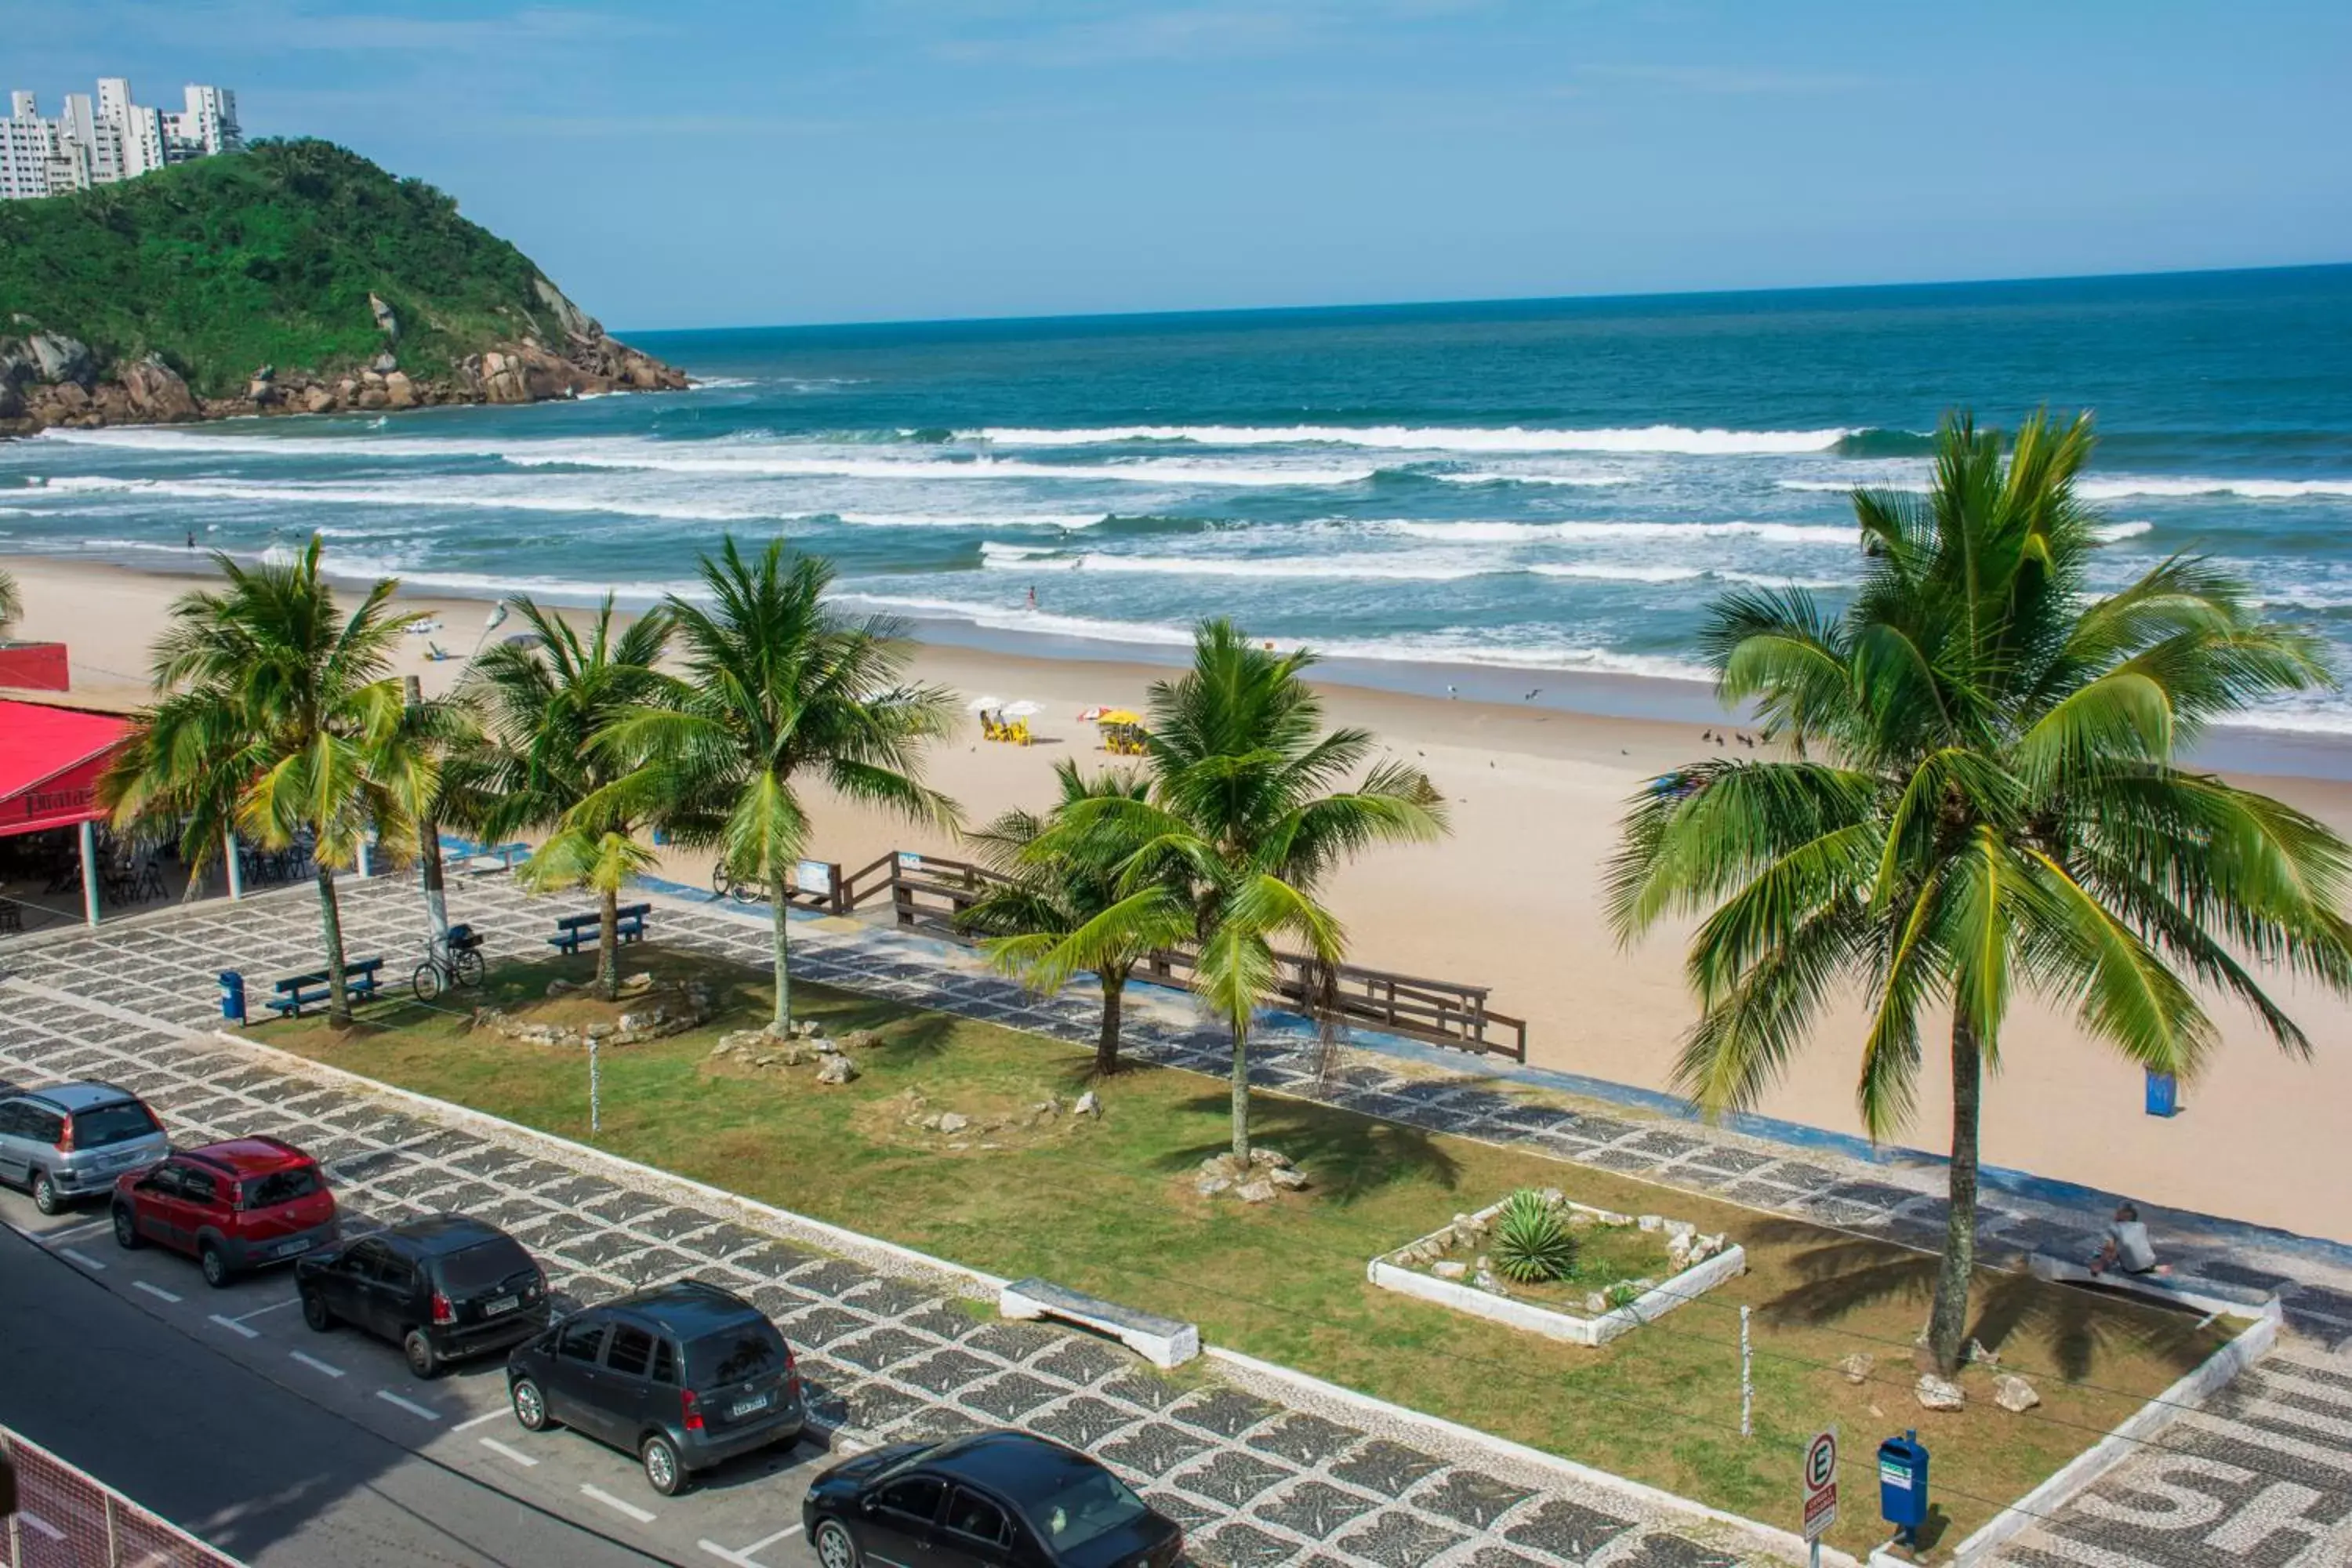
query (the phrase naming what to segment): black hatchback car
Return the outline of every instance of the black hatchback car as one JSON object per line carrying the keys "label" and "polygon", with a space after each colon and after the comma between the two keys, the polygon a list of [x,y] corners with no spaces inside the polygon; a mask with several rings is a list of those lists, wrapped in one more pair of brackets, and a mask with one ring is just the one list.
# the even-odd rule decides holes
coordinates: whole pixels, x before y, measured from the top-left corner
{"label": "black hatchback car", "polygon": [[303,1258],[296,1265],[297,1285],[306,1322],[320,1332],[345,1321],[400,1345],[415,1376],[431,1379],[447,1362],[509,1348],[546,1330],[550,1310],[545,1274],[519,1243],[491,1225],[467,1216],[443,1213],[407,1222]]}
{"label": "black hatchback car", "polygon": [[822,1568],[857,1568],[863,1564],[919,1564],[925,1568],[1172,1568],[1183,1552],[1183,1532],[1176,1522],[1149,1507],[1111,1471],[1085,1455],[1029,1433],[997,1429],[932,1445],[902,1444],[878,1448],[832,1468],[813,1482],[803,1502],[803,1524]]}
{"label": "black hatchback car", "polygon": [[689,1279],[645,1289],[572,1314],[510,1355],[508,1373],[510,1399],[519,1424],[533,1432],[561,1424],[637,1456],[651,1487],[667,1497],[686,1489],[693,1473],[769,1446],[789,1444],[801,1436],[805,1418],[803,1386],[791,1351],[778,1330],[755,1306],[718,1287]]}

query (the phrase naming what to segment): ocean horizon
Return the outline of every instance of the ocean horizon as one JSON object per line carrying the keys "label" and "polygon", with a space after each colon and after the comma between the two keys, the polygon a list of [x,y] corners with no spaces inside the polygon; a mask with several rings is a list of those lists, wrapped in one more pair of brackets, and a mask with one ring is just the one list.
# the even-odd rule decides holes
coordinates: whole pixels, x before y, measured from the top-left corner
{"label": "ocean horizon", "polygon": [[[696,391],[542,405],[73,431],[0,444],[0,552],[184,567],[187,542],[257,556],[321,531],[341,575],[394,574],[428,592],[642,603],[691,585],[693,556],[721,536],[785,537],[835,562],[844,606],[907,616],[922,637],[1060,655],[1171,658],[1202,615],[1229,614],[1259,637],[1312,646],[1370,682],[1513,700],[1556,681],[1548,700],[1684,718],[1711,706],[1692,642],[1708,598],[1732,586],[1796,584],[1839,605],[1861,567],[1846,493],[1857,486],[1922,489],[1936,421],[1956,407],[2004,429],[2038,407],[2095,412],[2102,445],[2082,492],[2107,516],[2096,584],[2116,587],[2172,552],[2198,550],[2229,563],[2275,614],[2307,622],[2352,656],[2352,266],[1701,294],[643,332],[630,340],[699,378]],[[2352,735],[2352,699],[2328,692],[2265,707],[2247,726],[2311,735]]]}

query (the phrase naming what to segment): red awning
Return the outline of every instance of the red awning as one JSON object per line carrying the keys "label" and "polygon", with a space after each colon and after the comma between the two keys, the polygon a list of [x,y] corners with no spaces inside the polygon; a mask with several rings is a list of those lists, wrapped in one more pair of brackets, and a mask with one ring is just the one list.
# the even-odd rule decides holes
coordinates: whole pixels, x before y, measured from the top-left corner
{"label": "red awning", "polygon": [[107,813],[94,800],[95,784],[113,752],[124,742],[131,725],[121,716],[0,699],[0,837],[104,818]]}

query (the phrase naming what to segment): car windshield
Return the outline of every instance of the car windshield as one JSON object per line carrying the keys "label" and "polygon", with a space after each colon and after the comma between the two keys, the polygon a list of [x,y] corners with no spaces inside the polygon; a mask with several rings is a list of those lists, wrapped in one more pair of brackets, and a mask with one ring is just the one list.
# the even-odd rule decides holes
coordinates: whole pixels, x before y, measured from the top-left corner
{"label": "car windshield", "polygon": [[315,1167],[307,1165],[247,1180],[243,1187],[243,1207],[248,1210],[269,1208],[311,1195],[320,1190],[319,1174]]}
{"label": "car windshield", "polygon": [[442,1258],[438,1264],[443,1289],[452,1295],[466,1295],[493,1288],[515,1275],[530,1269],[533,1266],[528,1255],[514,1241],[500,1237],[463,1248]]}
{"label": "car windshield", "polygon": [[76,1114],[72,1122],[76,1148],[97,1148],[148,1136],[161,1131],[155,1120],[144,1106],[133,1100],[97,1107]]}
{"label": "car windshield", "polygon": [[686,1354],[689,1378],[696,1384],[725,1384],[755,1378],[782,1370],[783,1349],[780,1336],[764,1323],[719,1331],[688,1342]]}
{"label": "car windshield", "polygon": [[1105,1468],[1071,1467],[1065,1485],[1040,1500],[1024,1502],[1024,1512],[1038,1532],[1056,1552],[1079,1546],[1143,1518],[1150,1510],[1123,1482]]}

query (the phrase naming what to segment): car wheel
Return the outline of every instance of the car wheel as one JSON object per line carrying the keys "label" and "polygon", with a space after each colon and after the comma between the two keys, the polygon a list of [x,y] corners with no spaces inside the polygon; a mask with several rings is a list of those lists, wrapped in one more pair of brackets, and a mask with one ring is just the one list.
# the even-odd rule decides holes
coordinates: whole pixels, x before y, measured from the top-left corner
{"label": "car wheel", "polygon": [[307,1325],[314,1331],[324,1332],[331,1331],[337,1325],[335,1316],[324,1299],[322,1292],[315,1289],[304,1289],[299,1292],[302,1316]]}
{"label": "car wheel", "polygon": [[510,1388],[510,1401],[518,1422],[526,1431],[538,1432],[546,1430],[553,1424],[548,1415],[542,1392],[536,1382],[527,1376],[516,1381]]}
{"label": "car wheel", "polygon": [[111,1213],[113,1234],[119,1247],[126,1251],[141,1247],[143,1241],[138,1231],[134,1215],[127,1206],[119,1204],[113,1206]]}
{"label": "car wheel", "polygon": [[201,1272],[206,1283],[215,1289],[226,1288],[231,1281],[232,1272],[226,1255],[215,1243],[206,1241],[200,1245],[198,1258]]}
{"label": "car wheel", "polygon": [[55,1216],[67,1207],[67,1203],[62,1194],[58,1190],[50,1174],[46,1170],[34,1173],[30,1192],[36,1209],[44,1216]]}
{"label": "car wheel", "polygon": [[845,1526],[837,1521],[827,1519],[818,1525],[813,1542],[816,1557],[822,1568],[858,1568],[861,1558],[855,1542]]}
{"label": "car wheel", "polygon": [[657,1493],[665,1497],[673,1497],[684,1490],[688,1482],[688,1476],[676,1449],[667,1437],[656,1434],[646,1437],[640,1447],[640,1458],[647,1481]]}
{"label": "car wheel", "polygon": [[437,1376],[441,1369],[441,1361],[429,1338],[422,1329],[412,1329],[402,1339],[402,1349],[411,1372],[419,1381],[428,1381]]}

